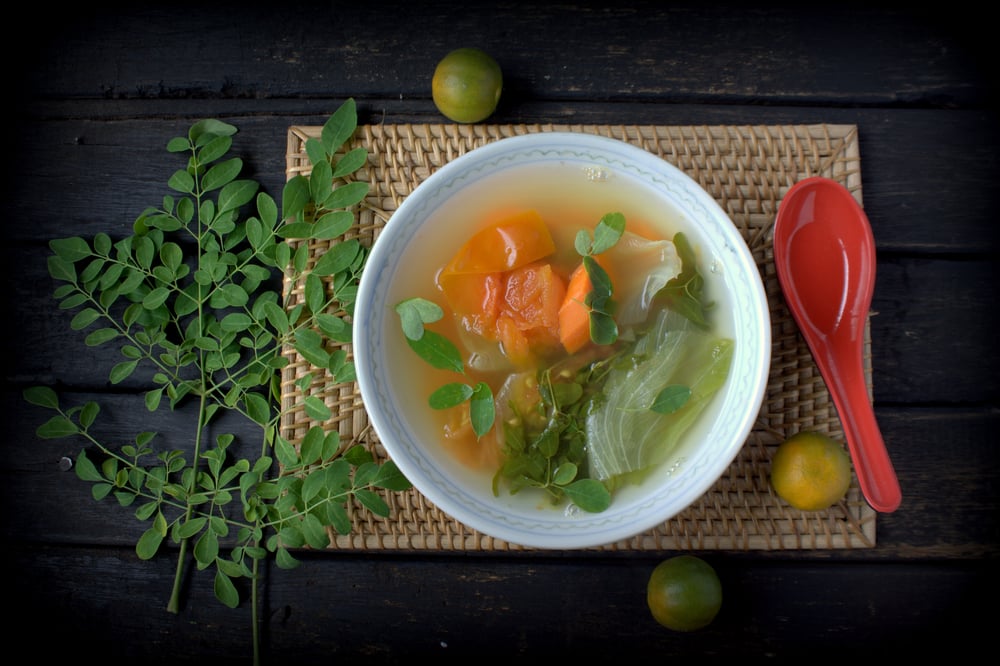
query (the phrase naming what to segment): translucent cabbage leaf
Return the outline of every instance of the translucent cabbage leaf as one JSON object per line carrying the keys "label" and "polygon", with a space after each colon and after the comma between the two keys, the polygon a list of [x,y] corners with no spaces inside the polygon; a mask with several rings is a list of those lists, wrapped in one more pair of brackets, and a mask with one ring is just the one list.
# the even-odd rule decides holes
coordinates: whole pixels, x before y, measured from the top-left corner
{"label": "translucent cabbage leaf", "polygon": [[[638,477],[668,457],[724,383],[729,373],[734,345],[732,341],[693,326],[686,318],[672,311],[665,311],[657,317],[649,331],[638,338],[631,354],[625,354],[609,373],[603,391],[605,398],[597,403],[586,418],[589,476],[604,481],[622,481],[621,477]],[[688,386],[691,391],[690,397],[678,410],[663,415],[650,409],[661,390],[670,385]]]}
{"label": "translucent cabbage leaf", "polygon": [[614,297],[618,304],[615,318],[619,326],[625,327],[639,324],[648,318],[654,297],[667,283],[681,273],[682,264],[674,243],[669,240],[650,240],[631,232],[626,231],[613,247],[601,255],[614,285]]}

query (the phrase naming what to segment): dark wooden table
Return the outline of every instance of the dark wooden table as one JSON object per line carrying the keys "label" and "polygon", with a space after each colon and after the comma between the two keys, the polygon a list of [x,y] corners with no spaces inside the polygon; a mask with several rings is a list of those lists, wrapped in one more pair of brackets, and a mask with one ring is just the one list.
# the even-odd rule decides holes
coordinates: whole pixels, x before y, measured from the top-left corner
{"label": "dark wooden table", "polygon": [[374,663],[410,662],[415,657],[464,661],[521,656],[552,660],[703,657],[762,660],[961,656],[993,647],[998,550],[997,233],[998,133],[997,78],[986,17],[949,6],[929,12],[881,9],[869,3],[786,9],[690,3],[618,2],[587,5],[500,3],[491,10],[459,9],[460,2],[388,2],[168,5],[104,10],[88,4],[61,10],[27,6],[30,19],[8,25],[28,43],[7,42],[7,173],[4,182],[5,334],[3,412],[12,419],[0,453],[7,644],[48,663],[79,657],[151,664],[251,662],[250,604],[230,610],[214,600],[209,574],[188,569],[185,602],[177,615],[165,610],[174,571],[174,552],[140,562],[133,547],[144,526],[113,501],[98,502],[62,461],[77,456],[81,442],[35,437],[45,414],[21,398],[24,387],[49,384],[67,401],[99,400],[104,434],[122,440],[150,427],[184,444],[186,411],[146,413],[138,383],[109,384],[107,371],[118,359],[116,349],[88,348],[55,304],[45,262],[50,238],[128,233],[140,210],[161,200],[174,167],[163,146],[197,119],[218,117],[240,128],[233,148],[266,190],[277,196],[283,184],[287,127],[320,123],[348,96],[357,99],[362,123],[441,122],[429,94],[435,61],[454,47],[472,45],[490,51],[505,69],[506,89],[493,123],[757,124],[842,123],[859,127],[865,205],[874,227],[879,259],[872,331],[874,406],[904,493],[899,511],[879,517],[875,549],[699,552],[717,568],[725,588],[725,607],[711,627],[694,634],[669,633],[651,621],[644,600],[645,581],[656,562],[673,553],[606,554],[303,553],[299,570],[266,569],[261,612],[264,663],[331,663],[352,656]]}

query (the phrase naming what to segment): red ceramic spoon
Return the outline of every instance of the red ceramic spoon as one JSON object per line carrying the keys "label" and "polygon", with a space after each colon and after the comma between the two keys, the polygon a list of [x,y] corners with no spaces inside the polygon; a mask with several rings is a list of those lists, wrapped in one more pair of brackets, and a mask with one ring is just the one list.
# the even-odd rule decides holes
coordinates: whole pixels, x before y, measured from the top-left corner
{"label": "red ceramic spoon", "polygon": [[830,392],[845,429],[847,442],[862,492],[870,505],[878,512],[892,512],[899,506],[901,499],[899,484],[884,444],[868,394],[863,363],[864,332],[875,282],[875,249],[873,236],[867,216],[848,190],[836,181],[814,176],[799,182],[790,188],[780,204],[774,228],[773,250],[776,270],[787,304],[805,339]]}

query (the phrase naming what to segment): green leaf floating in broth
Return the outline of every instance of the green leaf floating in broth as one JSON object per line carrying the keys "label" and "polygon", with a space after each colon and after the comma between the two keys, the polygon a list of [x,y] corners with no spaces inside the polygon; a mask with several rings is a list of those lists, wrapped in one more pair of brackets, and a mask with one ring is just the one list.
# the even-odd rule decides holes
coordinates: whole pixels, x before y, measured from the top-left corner
{"label": "green leaf floating in broth", "polygon": [[[658,316],[650,330],[638,339],[632,353],[624,355],[609,373],[604,388],[604,399],[591,411],[586,420],[590,477],[604,481],[635,480],[668,457],[725,381],[731,364],[733,340],[718,337],[697,327],[676,312],[666,311]],[[664,414],[652,409],[664,388],[673,385],[687,386],[691,395],[677,410]]]}
{"label": "green leaf floating in broth", "polygon": [[443,309],[434,302],[419,298],[409,298],[397,304],[395,309],[400,318],[403,332],[406,337],[411,340],[418,340],[424,335],[424,324],[436,322],[444,316]]}
{"label": "green leaf floating in broth", "polygon": [[650,409],[661,414],[668,414],[676,411],[685,405],[691,396],[691,389],[687,386],[676,384],[672,384],[667,386],[658,393]]}
{"label": "green leaf floating in broth", "polygon": [[605,487],[597,480],[584,478],[565,485],[563,489],[568,499],[585,511],[596,513],[602,512],[610,506],[611,496]]}
{"label": "green leaf floating in broth", "polygon": [[435,390],[429,397],[429,405],[434,409],[447,409],[459,405],[472,397],[474,391],[473,387],[461,382],[453,382],[444,385]]}
{"label": "green leaf floating in broth", "polygon": [[479,438],[485,435],[493,426],[495,419],[495,404],[493,394],[488,384],[484,382],[479,382],[474,389],[470,399],[470,418],[474,431]]}
{"label": "green leaf floating in broth", "polygon": [[704,279],[698,269],[695,251],[684,233],[680,232],[674,235],[673,242],[682,263],[682,270],[677,276],[667,282],[658,295],[669,308],[682,314],[702,329],[709,328],[707,312],[714,304],[705,302],[703,297]]}
{"label": "green leaf floating in broth", "polygon": [[407,343],[420,357],[432,366],[439,369],[449,370],[464,374],[464,367],[461,354],[456,346],[446,337],[433,331],[425,329],[422,336],[417,340],[407,338]]}

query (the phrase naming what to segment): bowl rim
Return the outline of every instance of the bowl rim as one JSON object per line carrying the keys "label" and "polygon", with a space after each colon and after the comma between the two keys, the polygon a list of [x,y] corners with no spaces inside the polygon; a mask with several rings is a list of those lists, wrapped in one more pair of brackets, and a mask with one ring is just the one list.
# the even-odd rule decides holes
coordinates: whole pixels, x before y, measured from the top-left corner
{"label": "bowl rim", "polygon": [[754,314],[748,318],[749,328],[737,328],[740,336],[752,341],[753,357],[739,399],[745,406],[735,420],[730,419],[727,443],[708,464],[710,473],[702,476],[686,475],[688,481],[673,488],[677,500],[669,502],[654,494],[649,502],[633,504],[627,524],[613,504],[604,514],[589,514],[568,521],[560,510],[540,512],[529,520],[503,512],[499,503],[489,507],[455,489],[451,482],[423,466],[390,436],[404,428],[400,415],[381,409],[366,407],[369,421],[388,455],[421,494],[444,513],[475,531],[525,547],[548,549],[592,548],[630,538],[669,520],[696,501],[721,477],[740,451],[752,429],[765,395],[770,362],[770,314],[763,282],[751,253],[733,222],[713,197],[692,178],[665,159],[627,141],[583,131],[560,130],[534,132],[495,139],[447,162],[419,183],[392,214],[372,246],[360,281],[353,322],[355,368],[362,397],[381,394],[376,354],[369,345],[379,343],[372,334],[391,313],[391,305],[379,302],[377,296],[388,282],[387,274],[368,270],[368,265],[383,266],[398,247],[401,234],[412,233],[412,226],[402,223],[414,217],[421,221],[432,214],[427,208],[436,201],[443,201],[456,181],[486,177],[496,166],[515,166],[517,158],[593,160],[667,183],[704,218],[691,224],[713,223],[719,250],[729,253],[740,277],[749,278],[743,286],[750,303],[741,304]]}

